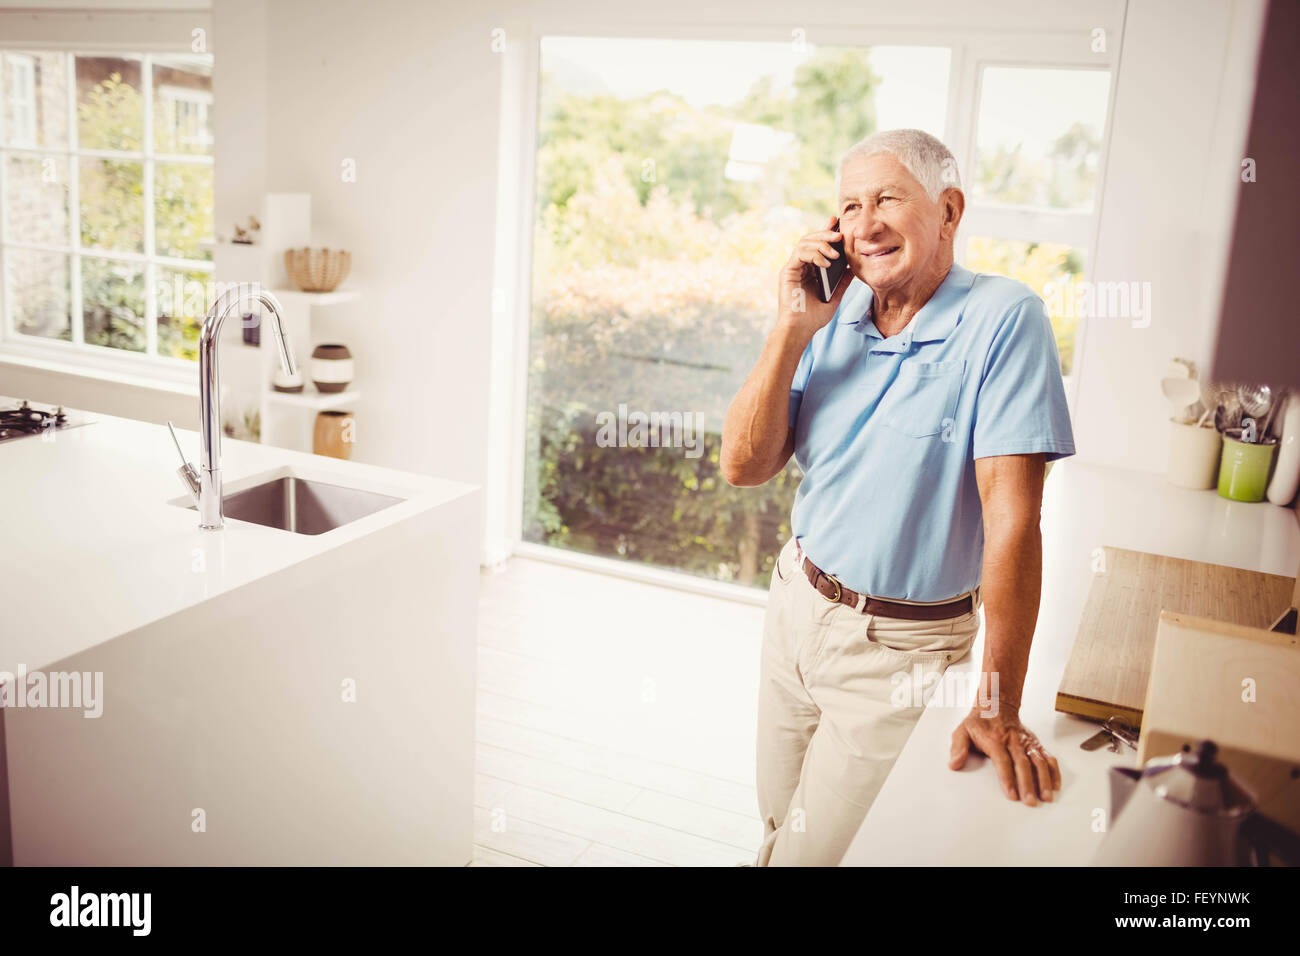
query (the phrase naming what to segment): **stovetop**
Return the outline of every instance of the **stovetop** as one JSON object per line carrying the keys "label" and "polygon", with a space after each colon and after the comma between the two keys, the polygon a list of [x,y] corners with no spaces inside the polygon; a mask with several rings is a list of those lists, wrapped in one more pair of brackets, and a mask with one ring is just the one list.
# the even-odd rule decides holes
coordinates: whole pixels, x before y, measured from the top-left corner
{"label": "stovetop", "polygon": [[0,404],[0,442],[41,434],[51,430],[63,430],[91,423],[90,419],[76,412],[66,412],[62,407],[37,404],[22,401],[17,405],[6,403]]}

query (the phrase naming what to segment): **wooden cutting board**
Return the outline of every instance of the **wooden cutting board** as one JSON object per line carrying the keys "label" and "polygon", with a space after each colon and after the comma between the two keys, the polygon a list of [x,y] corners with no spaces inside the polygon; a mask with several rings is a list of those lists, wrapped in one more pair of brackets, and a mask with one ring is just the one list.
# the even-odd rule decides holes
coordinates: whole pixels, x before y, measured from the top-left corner
{"label": "wooden cutting board", "polygon": [[1056,697],[1055,710],[1100,721],[1114,715],[1134,727],[1140,727],[1161,610],[1265,629],[1290,602],[1296,579],[1106,546],[1093,581],[1075,642]]}

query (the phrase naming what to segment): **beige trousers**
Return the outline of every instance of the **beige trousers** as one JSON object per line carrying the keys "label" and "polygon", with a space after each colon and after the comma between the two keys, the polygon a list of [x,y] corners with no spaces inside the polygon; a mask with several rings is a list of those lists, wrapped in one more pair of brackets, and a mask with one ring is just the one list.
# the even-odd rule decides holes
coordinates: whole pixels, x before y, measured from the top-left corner
{"label": "beige trousers", "polygon": [[[757,865],[838,865],[932,693],[941,692],[945,668],[968,653],[979,629],[979,591],[973,592],[974,609],[966,615],[939,621],[915,621],[865,614],[846,605],[832,603],[815,590],[799,566],[801,557],[793,537],[781,551],[772,576],[763,637],[757,742],[757,789],[764,834]],[[947,760],[947,753],[937,753],[934,760]]]}

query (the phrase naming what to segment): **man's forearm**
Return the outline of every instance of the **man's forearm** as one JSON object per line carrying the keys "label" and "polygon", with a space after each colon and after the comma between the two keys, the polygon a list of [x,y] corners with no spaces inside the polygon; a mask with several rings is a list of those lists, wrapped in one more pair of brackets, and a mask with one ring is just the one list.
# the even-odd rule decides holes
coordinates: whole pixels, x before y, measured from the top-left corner
{"label": "man's forearm", "polygon": [[1018,711],[1039,607],[1042,569],[1041,533],[1036,515],[1001,522],[991,536],[986,531],[981,595],[985,610],[985,637],[982,670],[987,675],[997,674],[997,696],[1001,706],[1010,707]]}
{"label": "man's forearm", "polygon": [[734,484],[760,482],[771,476],[766,474],[781,457],[788,434],[790,389],[801,356],[811,336],[797,325],[781,318],[769,336],[758,361],[730,406],[723,424],[721,466],[725,477]]}

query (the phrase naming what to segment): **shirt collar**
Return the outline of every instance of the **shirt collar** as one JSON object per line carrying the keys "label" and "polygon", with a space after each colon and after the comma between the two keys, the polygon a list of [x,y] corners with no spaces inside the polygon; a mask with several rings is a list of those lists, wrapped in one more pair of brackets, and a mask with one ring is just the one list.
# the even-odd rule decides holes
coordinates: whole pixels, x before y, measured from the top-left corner
{"label": "shirt collar", "polygon": [[[942,341],[951,333],[958,323],[965,300],[973,284],[975,274],[954,262],[946,276],[928,300],[899,335],[910,341]],[[872,289],[855,277],[851,288],[846,291],[840,310],[839,322],[848,325],[856,325],[859,332],[878,339],[885,339],[874,324]]]}

